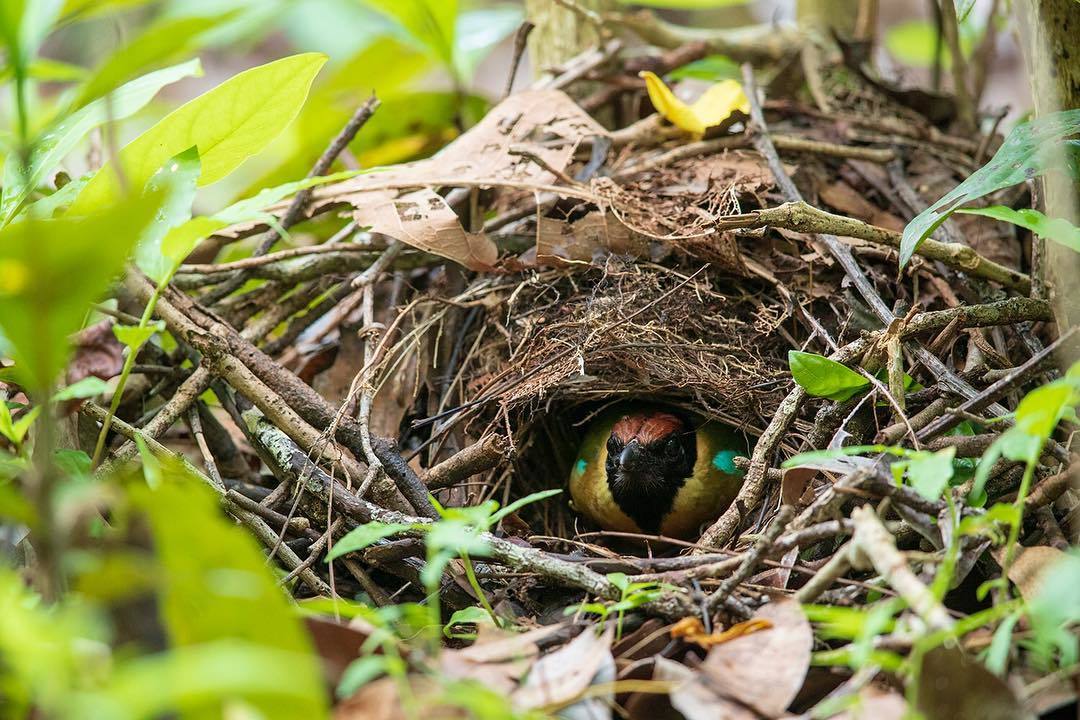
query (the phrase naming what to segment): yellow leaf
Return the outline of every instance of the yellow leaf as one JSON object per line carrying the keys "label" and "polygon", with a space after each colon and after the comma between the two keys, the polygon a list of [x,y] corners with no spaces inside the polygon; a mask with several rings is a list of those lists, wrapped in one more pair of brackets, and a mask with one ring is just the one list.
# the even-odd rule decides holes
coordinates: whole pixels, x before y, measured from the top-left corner
{"label": "yellow leaf", "polygon": [[659,113],[679,128],[695,135],[703,135],[706,129],[724,123],[736,110],[748,115],[750,106],[740,83],[734,80],[725,80],[711,86],[692,105],[688,105],[675,96],[657,75],[647,70],[639,74],[644,78],[650,99]]}

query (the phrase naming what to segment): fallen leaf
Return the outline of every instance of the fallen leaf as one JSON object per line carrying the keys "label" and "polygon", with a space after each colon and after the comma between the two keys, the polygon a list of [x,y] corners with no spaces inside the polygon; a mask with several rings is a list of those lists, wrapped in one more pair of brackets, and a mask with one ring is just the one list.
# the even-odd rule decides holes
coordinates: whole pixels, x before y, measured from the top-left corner
{"label": "fallen leaf", "polygon": [[538,263],[558,265],[565,262],[591,262],[600,254],[612,253],[622,255],[644,256],[648,249],[647,243],[609,213],[593,211],[581,218],[571,222],[549,217],[540,217],[537,222],[536,259]]}
{"label": "fallen leaf", "polygon": [[440,660],[441,671],[448,677],[458,679],[474,679],[499,692],[508,694],[517,687],[520,680],[532,667],[539,653],[538,641],[551,635],[561,629],[561,624],[539,628],[525,633],[517,633],[485,628],[478,640],[469,647],[457,650],[449,649],[443,651]]}
{"label": "fallen leaf", "polygon": [[781,482],[781,496],[783,504],[787,505],[798,506],[804,495],[809,488],[811,482],[819,473],[818,469],[807,467],[794,467],[784,469]]}
{"label": "fallen leaf", "polygon": [[673,661],[658,655],[652,680],[675,684],[667,695],[671,705],[688,720],[759,720],[759,716],[752,711],[718,695],[706,682],[700,673]]}
{"label": "fallen leaf", "polygon": [[360,656],[362,645],[369,639],[369,634],[361,630],[328,617],[310,616],[303,618],[306,628],[321,662],[328,687],[336,687],[346,669],[353,660]]}
{"label": "fallen leaf", "polygon": [[66,373],[66,384],[70,385],[83,379],[92,376],[107,380],[121,373],[123,362],[123,346],[116,338],[112,330],[113,319],[105,319],[80,331],[75,338],[75,351]]}
{"label": "fallen leaf", "polygon": [[578,697],[589,687],[597,673],[611,657],[610,648],[615,628],[610,625],[605,632],[598,636],[591,627],[587,628],[571,641],[559,649],[543,657],[535,664],[524,682],[511,696],[514,707],[523,710],[566,704]]}
{"label": "fallen leaf", "polygon": [[923,658],[918,681],[917,708],[929,720],[1019,720],[1030,717],[1008,685],[978,662],[957,648],[940,646],[928,652]]}
{"label": "fallen leaf", "polygon": [[737,111],[747,115],[750,109],[748,100],[740,83],[734,80],[725,80],[711,86],[693,103],[688,105],[678,98],[656,74],[650,71],[644,71],[639,74],[645,81],[648,94],[658,113],[681,129],[696,135],[703,135],[706,129],[721,124]]}
{"label": "fallen leaf", "polygon": [[813,640],[811,628],[798,602],[786,597],[779,597],[759,609],[754,619],[762,619],[773,624],[770,629],[744,635],[712,648],[700,668],[716,692],[751,708],[768,717],[780,716],[792,702],[802,685],[809,665]]}
{"label": "fallen leaf", "polygon": [[[1016,556],[1008,572],[1008,578],[1016,585],[1024,599],[1030,601],[1038,594],[1045,577],[1045,573],[1060,560],[1071,558],[1068,554],[1051,546],[1034,546],[1032,547],[1018,547]],[[995,554],[999,562],[1004,559],[1003,548],[1001,552]]]}
{"label": "fallen leaf", "polygon": [[723,631],[710,633],[706,633],[703,624],[699,618],[691,616],[682,619],[673,625],[670,631],[671,638],[684,638],[688,641],[707,649],[730,641],[736,638],[773,627],[771,621],[761,618],[756,618],[738,623]]}
{"label": "fallen leaf", "polygon": [[359,227],[370,227],[372,232],[386,235],[416,248],[454,261],[470,269],[480,271],[490,270],[498,258],[498,250],[494,243],[482,233],[471,233],[464,230],[457,216],[442,197],[430,189],[423,189],[398,197],[379,192],[372,201],[357,207],[352,216]]}

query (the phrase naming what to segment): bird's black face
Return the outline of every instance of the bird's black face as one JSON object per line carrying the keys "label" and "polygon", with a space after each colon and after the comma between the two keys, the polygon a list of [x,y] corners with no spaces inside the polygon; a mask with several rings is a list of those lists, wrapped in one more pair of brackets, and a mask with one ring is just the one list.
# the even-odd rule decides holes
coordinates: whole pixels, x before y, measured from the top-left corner
{"label": "bird's black face", "polygon": [[696,437],[694,431],[680,419],[667,413],[629,416],[616,423],[607,442],[606,472],[609,486],[616,504],[643,529],[656,532],[662,519],[670,510],[678,491],[692,472],[696,459]]}

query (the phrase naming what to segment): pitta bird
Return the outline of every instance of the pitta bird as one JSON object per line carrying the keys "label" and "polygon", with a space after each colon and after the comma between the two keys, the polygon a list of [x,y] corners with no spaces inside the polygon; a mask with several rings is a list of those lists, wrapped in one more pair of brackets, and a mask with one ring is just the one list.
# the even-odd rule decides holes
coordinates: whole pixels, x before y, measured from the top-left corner
{"label": "pitta bird", "polygon": [[701,525],[714,519],[732,502],[742,484],[743,472],[734,465],[734,457],[748,454],[746,439],[730,427],[711,421],[693,427],[689,419],[657,406],[612,411],[596,419],[585,436],[570,477],[570,490],[575,509],[604,529],[666,535],[684,538],[694,535]]}

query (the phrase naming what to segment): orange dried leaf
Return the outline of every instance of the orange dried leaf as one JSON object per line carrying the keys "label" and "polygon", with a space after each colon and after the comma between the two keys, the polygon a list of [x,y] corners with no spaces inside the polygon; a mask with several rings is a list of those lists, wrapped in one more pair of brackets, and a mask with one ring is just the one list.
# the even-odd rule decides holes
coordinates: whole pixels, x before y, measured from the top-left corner
{"label": "orange dried leaf", "polygon": [[723,631],[706,634],[700,620],[695,617],[688,617],[680,620],[670,629],[671,638],[681,637],[706,649],[727,642],[736,638],[773,627],[772,621],[762,618],[754,618],[750,620],[738,623]]}

